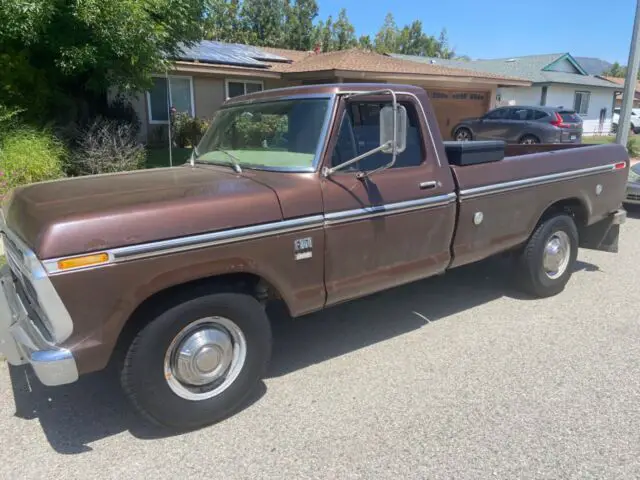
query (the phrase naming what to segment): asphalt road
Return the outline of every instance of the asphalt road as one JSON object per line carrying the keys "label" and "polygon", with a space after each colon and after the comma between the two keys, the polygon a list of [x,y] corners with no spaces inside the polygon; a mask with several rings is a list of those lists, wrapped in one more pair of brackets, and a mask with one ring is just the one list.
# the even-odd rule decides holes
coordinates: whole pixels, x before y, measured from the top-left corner
{"label": "asphalt road", "polygon": [[137,419],[110,378],[98,373],[68,387],[45,389],[23,370],[0,366],[0,478],[146,478],[279,478],[431,478],[479,479],[490,478],[640,478],[640,214],[625,225],[620,254],[581,251],[578,269],[565,292],[549,300],[528,300],[512,290],[503,262],[491,261],[377,295],[296,321],[278,318],[274,361],[263,387],[249,407],[220,424],[184,435],[166,436]]}

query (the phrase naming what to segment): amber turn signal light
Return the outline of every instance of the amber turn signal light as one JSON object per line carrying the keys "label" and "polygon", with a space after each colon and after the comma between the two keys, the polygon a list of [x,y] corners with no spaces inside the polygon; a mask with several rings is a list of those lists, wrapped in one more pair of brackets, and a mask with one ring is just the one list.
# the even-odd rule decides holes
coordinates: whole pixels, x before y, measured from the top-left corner
{"label": "amber turn signal light", "polygon": [[107,262],[109,259],[109,255],[106,253],[98,253],[89,255],[70,258],[60,260],[56,263],[59,270],[66,270],[100,264]]}

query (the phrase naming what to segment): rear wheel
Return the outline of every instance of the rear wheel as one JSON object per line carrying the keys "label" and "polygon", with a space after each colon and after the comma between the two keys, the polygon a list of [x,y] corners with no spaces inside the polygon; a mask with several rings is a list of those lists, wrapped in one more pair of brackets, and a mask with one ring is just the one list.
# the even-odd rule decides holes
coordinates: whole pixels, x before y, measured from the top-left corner
{"label": "rear wheel", "polygon": [[536,144],[540,143],[540,139],[533,135],[525,135],[520,139],[519,143],[522,144]]}
{"label": "rear wheel", "polygon": [[123,389],[136,408],[146,417],[155,423],[180,430],[196,428],[222,420],[242,406],[264,374],[271,354],[271,330],[266,314],[258,301],[249,295],[233,293],[218,293],[191,299],[172,307],[154,319],[138,333],[127,351],[121,377]]}
{"label": "rear wheel", "polygon": [[471,131],[467,128],[466,127],[462,127],[457,129],[454,135],[454,139],[457,141],[471,141],[472,139],[472,135]]}
{"label": "rear wheel", "polygon": [[518,259],[518,280],[523,290],[537,297],[543,298],[555,295],[562,291],[572,275],[578,252],[578,230],[572,217],[566,214],[557,214],[540,223],[526,244]]}

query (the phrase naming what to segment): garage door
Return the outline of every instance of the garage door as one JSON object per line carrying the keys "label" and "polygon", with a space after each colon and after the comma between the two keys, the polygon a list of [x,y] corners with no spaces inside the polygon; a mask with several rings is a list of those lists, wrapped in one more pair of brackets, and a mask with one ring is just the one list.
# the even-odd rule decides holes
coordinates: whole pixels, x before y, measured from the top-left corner
{"label": "garage door", "polygon": [[463,118],[480,116],[488,111],[489,101],[489,92],[465,91],[441,90],[427,90],[428,95],[433,106],[440,130],[442,135],[445,140],[451,140],[451,129]]}

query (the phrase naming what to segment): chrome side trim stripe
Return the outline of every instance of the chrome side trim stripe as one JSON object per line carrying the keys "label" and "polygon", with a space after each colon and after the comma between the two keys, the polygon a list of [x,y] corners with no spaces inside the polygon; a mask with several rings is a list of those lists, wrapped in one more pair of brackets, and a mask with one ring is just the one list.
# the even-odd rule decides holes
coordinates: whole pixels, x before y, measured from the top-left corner
{"label": "chrome side trim stripe", "polygon": [[392,214],[400,213],[423,209],[432,208],[449,204],[455,201],[457,197],[455,193],[448,194],[401,202],[377,206],[366,207],[358,209],[328,213],[324,216],[327,225],[331,225],[370,218]]}
{"label": "chrome side trim stripe", "polygon": [[565,180],[582,177],[615,170],[615,164],[610,164],[601,166],[587,168],[529,178],[520,180],[511,181],[467,189],[460,191],[461,200],[510,191],[517,189],[530,187]]}
{"label": "chrome side trim stripe", "polygon": [[136,259],[163,254],[179,252],[206,247],[259,238],[306,229],[323,227],[323,215],[315,215],[300,218],[215,232],[142,244],[116,248],[109,251],[115,261]]}

